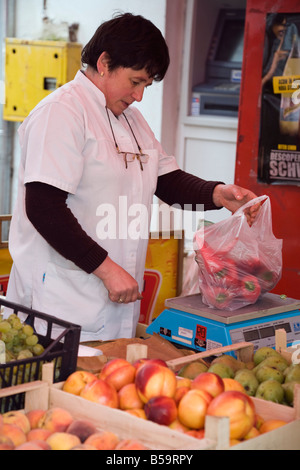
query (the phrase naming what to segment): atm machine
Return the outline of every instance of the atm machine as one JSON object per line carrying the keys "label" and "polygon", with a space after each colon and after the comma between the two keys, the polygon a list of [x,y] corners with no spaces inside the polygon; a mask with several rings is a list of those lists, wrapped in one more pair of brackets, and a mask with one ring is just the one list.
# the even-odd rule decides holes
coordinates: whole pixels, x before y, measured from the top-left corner
{"label": "atm machine", "polygon": [[191,114],[195,116],[199,115],[209,115],[238,116],[241,76],[243,56],[245,16],[245,10],[235,9],[220,9],[212,38],[206,63],[206,73],[205,82],[194,86],[192,92],[192,103]]}

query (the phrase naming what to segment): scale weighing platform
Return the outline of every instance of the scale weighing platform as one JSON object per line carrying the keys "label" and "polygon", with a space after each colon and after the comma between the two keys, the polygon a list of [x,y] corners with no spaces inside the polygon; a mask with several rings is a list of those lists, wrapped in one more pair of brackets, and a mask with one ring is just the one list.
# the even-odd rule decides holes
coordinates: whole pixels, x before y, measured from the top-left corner
{"label": "scale weighing platform", "polygon": [[287,336],[287,346],[291,346],[293,342],[300,342],[300,300],[288,298],[274,294],[267,293],[254,304],[234,311],[229,311],[214,309],[203,304],[200,294],[172,298],[165,301],[166,308],[147,328],[146,333],[156,333],[168,340],[199,352],[242,342],[250,342],[254,344],[254,350],[264,346],[275,348],[275,330],[280,329],[285,329]]}

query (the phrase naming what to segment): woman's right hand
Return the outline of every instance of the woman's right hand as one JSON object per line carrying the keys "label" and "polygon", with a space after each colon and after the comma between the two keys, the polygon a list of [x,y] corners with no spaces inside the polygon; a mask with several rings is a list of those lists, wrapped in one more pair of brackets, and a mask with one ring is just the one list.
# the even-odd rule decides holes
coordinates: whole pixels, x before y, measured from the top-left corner
{"label": "woman's right hand", "polygon": [[105,286],[108,292],[109,299],[113,302],[122,303],[127,303],[134,302],[142,299],[137,281],[125,270],[119,265],[113,261],[107,256],[103,263],[94,271],[94,274],[101,279]]}

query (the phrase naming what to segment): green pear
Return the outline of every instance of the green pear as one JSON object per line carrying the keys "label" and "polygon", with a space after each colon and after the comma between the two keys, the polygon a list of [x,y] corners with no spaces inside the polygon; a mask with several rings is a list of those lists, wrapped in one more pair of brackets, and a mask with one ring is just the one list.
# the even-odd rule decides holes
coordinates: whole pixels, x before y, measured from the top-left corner
{"label": "green pear", "polygon": [[267,381],[260,383],[260,384],[256,392],[256,398],[260,398],[269,401],[282,404],[284,400],[284,390],[282,385],[276,380],[267,380]]}
{"label": "green pear", "polygon": [[271,356],[282,357],[277,351],[270,347],[260,347],[254,354],[254,363],[256,367],[259,364],[268,357]]}
{"label": "green pear", "polygon": [[248,396],[255,396],[255,394],[259,385],[259,383],[254,373],[250,370],[245,368],[238,371],[235,375],[234,379],[240,383],[244,388]]}
{"label": "green pear", "polygon": [[274,367],[271,367],[266,365],[261,367],[260,367],[256,373],[256,377],[259,382],[260,383],[264,382],[271,379],[271,380],[275,380],[282,384],[284,381],[284,377],[283,372],[282,372]]}
{"label": "green pear", "polygon": [[296,384],[299,384],[300,386],[300,380],[298,381],[294,381],[286,383],[285,382],[282,386],[284,390],[285,395],[285,399],[288,405],[293,406],[294,398],[294,388]]}
{"label": "green pear", "polygon": [[269,356],[261,362],[254,368],[254,372],[256,373],[261,367],[266,366],[267,366],[278,369],[282,372],[287,368],[289,364],[288,363],[286,359],[285,359],[281,356]]}
{"label": "green pear", "polygon": [[285,379],[285,383],[296,381],[300,380],[300,364],[291,364],[284,372]]}
{"label": "green pear", "polygon": [[208,368],[205,364],[199,361],[194,361],[185,365],[179,370],[178,375],[178,376],[191,379],[193,380],[196,376],[202,373],[207,372]]}
{"label": "green pear", "polygon": [[234,372],[232,368],[226,364],[221,363],[217,363],[212,365],[211,365],[208,370],[208,372],[210,372],[214,373],[218,375],[222,378],[234,378]]}
{"label": "green pear", "polygon": [[211,365],[218,363],[226,364],[227,365],[235,372],[240,369],[245,368],[245,363],[241,361],[240,361],[232,356],[224,354],[223,355],[216,358],[212,361]]}

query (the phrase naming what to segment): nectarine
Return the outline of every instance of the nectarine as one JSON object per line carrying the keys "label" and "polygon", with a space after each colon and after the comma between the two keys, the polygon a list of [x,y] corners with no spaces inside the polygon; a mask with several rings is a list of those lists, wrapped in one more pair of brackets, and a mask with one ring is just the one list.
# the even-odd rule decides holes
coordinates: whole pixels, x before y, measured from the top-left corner
{"label": "nectarine", "polygon": [[182,398],[178,406],[178,418],[182,424],[192,429],[202,429],[204,426],[206,413],[209,405],[213,399],[213,398],[206,390],[192,389],[187,392]]}
{"label": "nectarine", "polygon": [[139,368],[136,374],[135,384],[139,395],[142,401],[145,403],[151,398],[159,396],[163,396],[174,397],[176,389],[177,382],[175,373],[168,368],[152,361],[149,361]]}
{"label": "nectarine", "polygon": [[253,400],[246,393],[235,391],[228,391],[222,393],[213,399],[207,410],[207,415],[229,417],[230,433],[230,439],[243,439],[253,427],[255,422],[255,408]]}
{"label": "nectarine", "polygon": [[119,403],[118,396],[116,389],[111,385],[107,382],[101,379],[98,379],[95,381],[87,384],[83,389],[80,394],[80,396],[90,401],[113,408],[118,408]]}
{"label": "nectarine", "polygon": [[35,429],[30,430],[28,434],[27,435],[27,441],[32,441],[32,440],[36,441],[37,440],[42,441],[46,441],[48,438],[52,433],[53,432],[47,429],[37,428],[33,428]]}
{"label": "nectarine", "polygon": [[147,419],[146,416],[144,409],[128,409],[130,410],[126,410],[124,411],[130,414],[139,418],[146,419]]}
{"label": "nectarine", "polygon": [[114,387],[117,391],[121,389],[124,385],[134,382],[136,372],[136,368],[132,364],[126,360],[121,358],[117,358],[111,360],[105,364],[103,368],[99,374],[99,379],[104,380]]}
{"label": "nectarine", "polygon": [[19,451],[30,450],[28,451],[37,450],[41,451],[44,450],[51,450],[51,447],[44,441],[40,441],[36,440],[38,441],[29,441],[22,444],[14,449],[15,450],[21,450]]}
{"label": "nectarine", "polygon": [[87,371],[76,371],[70,375],[66,380],[63,385],[63,391],[74,394],[75,395],[80,395],[80,393],[85,386],[85,385],[94,381],[98,378],[93,374]]}
{"label": "nectarine", "polygon": [[124,386],[120,389],[118,393],[119,401],[119,408],[123,410],[134,409],[143,408],[144,404],[141,399],[137,391],[135,383],[129,383]]}
{"label": "nectarine", "polygon": [[177,417],[177,407],[175,401],[172,397],[160,396],[151,398],[145,405],[144,408],[147,419],[163,425],[170,425]]}
{"label": "nectarine", "polygon": [[270,420],[266,420],[261,426],[259,430],[260,434],[264,434],[265,433],[273,430],[283,426],[287,424],[287,422],[282,420],[276,419],[268,419]]}
{"label": "nectarine", "polygon": [[230,378],[223,378],[224,387],[224,391],[228,391],[232,390],[239,391],[245,393],[247,393],[246,392],[242,384],[240,384],[237,380]]}
{"label": "nectarine", "polygon": [[225,391],[224,390],[225,387],[222,378],[218,375],[212,372],[205,372],[200,374],[193,379],[191,383],[191,389],[198,389],[207,391],[211,395],[214,397]]}

